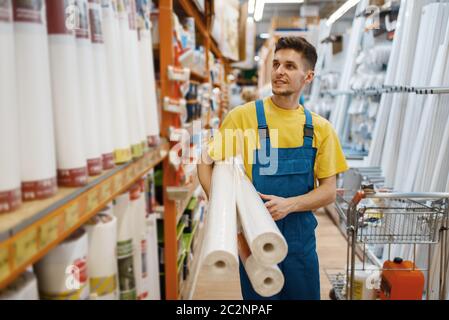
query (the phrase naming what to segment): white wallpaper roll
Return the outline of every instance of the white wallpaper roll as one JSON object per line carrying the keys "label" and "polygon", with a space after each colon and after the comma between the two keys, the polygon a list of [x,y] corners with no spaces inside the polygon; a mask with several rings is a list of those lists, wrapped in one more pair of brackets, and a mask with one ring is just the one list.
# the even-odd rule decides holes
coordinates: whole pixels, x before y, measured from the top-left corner
{"label": "white wallpaper roll", "polygon": [[132,215],[133,231],[133,261],[135,269],[136,287],[137,293],[137,297],[140,301],[145,294],[143,282],[143,263],[147,262],[141,258],[146,254],[146,248],[144,235],[145,229],[145,210],[142,206],[142,202],[143,198],[139,184],[134,184],[131,188],[129,192],[130,196],[130,214]]}
{"label": "white wallpaper roll", "polygon": [[137,297],[136,292],[136,280],[134,260],[133,256],[134,252],[133,240],[134,234],[133,214],[132,213],[130,203],[130,197],[128,191],[115,199],[114,214],[117,219],[117,256],[119,280],[120,300],[136,300]]}
{"label": "white wallpaper roll", "polygon": [[119,29],[117,13],[111,0],[104,0],[102,3],[104,41],[106,49],[107,72],[109,83],[109,91],[111,99],[112,132],[114,147],[114,158],[116,163],[123,163],[131,160],[131,143],[129,135],[128,122],[128,114],[126,105],[124,77],[122,67],[122,62],[121,49],[119,39]]}
{"label": "white wallpaper roll", "polygon": [[80,17],[80,28],[76,29],[76,37],[77,55],[79,75],[80,103],[83,127],[83,139],[84,143],[89,175],[94,176],[101,174],[103,168],[102,163],[102,155],[100,149],[99,132],[99,108],[96,102],[96,90],[95,86],[93,52],[90,36],[88,0],[76,0],[76,4],[79,9]]}
{"label": "white wallpaper roll", "polygon": [[14,45],[14,33],[11,0],[0,2],[0,48],[0,71],[0,104],[0,148],[2,155],[0,159],[0,213],[10,211],[15,209],[21,204],[20,177],[19,136],[19,125],[18,106],[16,96]]}
{"label": "white wallpaper roll", "polygon": [[41,299],[50,300],[86,300],[89,296],[89,283],[87,266],[88,246],[88,240],[87,233],[81,228],[74,233],[65,241],[51,251],[35,265],[35,271],[38,279],[38,283]]}
{"label": "white wallpaper roll", "polygon": [[288,250],[287,244],[284,238],[273,219],[253,185],[246,176],[244,172],[236,164],[235,169],[237,178],[236,189],[236,199],[239,216],[244,234],[252,253],[259,263],[263,265],[270,266],[279,263],[284,260],[287,254]]}
{"label": "white wallpaper roll", "polygon": [[250,249],[246,240],[243,234],[239,232],[238,237],[239,254],[253,288],[258,294],[264,297],[270,297],[280,292],[284,286],[285,280],[280,268],[276,265],[268,266],[264,266],[259,263],[251,253]]}
{"label": "white wallpaper roll", "polygon": [[95,296],[96,300],[118,300],[118,281],[117,258],[117,220],[115,216],[109,215],[104,213],[100,213],[91,219],[85,226],[88,233],[88,264],[90,288],[90,294]]}
{"label": "white wallpaper roll", "polygon": [[24,273],[17,278],[14,282],[4,289],[0,291],[0,300],[39,300],[38,290],[36,277],[35,277],[34,273],[29,271],[25,271]]}
{"label": "white wallpaper roll", "polygon": [[114,147],[112,139],[112,111],[107,70],[105,46],[103,38],[103,25],[102,12],[100,0],[89,0],[89,13],[91,33],[91,38],[93,54],[94,80],[95,84],[96,98],[95,102],[98,107],[98,117],[100,150],[102,154],[104,170],[112,169],[114,166],[114,158],[113,153]]}
{"label": "white wallpaper roll", "polygon": [[73,187],[84,186],[87,182],[87,167],[86,156],[83,137],[83,124],[81,118],[80,97],[78,70],[77,49],[75,36],[74,32],[68,29],[65,22],[65,0],[59,0],[53,1],[47,0],[48,34],[52,86],[53,110],[56,133],[56,142],[58,177],[58,184],[62,186]]}
{"label": "white wallpaper roll", "polygon": [[238,267],[237,248],[237,240],[236,236],[237,232],[236,200],[235,189],[229,186],[235,186],[235,177],[233,168],[231,164],[223,162],[216,162],[212,173],[211,190],[208,218],[206,225],[205,243],[203,264],[210,270],[211,274],[222,275],[226,275],[236,271]]}
{"label": "white wallpaper roll", "polygon": [[14,20],[15,56],[17,99],[19,112],[20,164],[22,186],[23,200],[30,200],[46,198],[56,193],[57,188],[56,181],[56,160],[54,140],[54,130],[52,108],[51,86],[47,35],[45,2],[41,0],[32,0],[32,9],[24,2],[13,1]]}
{"label": "white wallpaper roll", "polygon": [[148,296],[148,300],[160,300],[161,298],[160,288],[159,269],[158,244],[157,221],[156,214],[149,214],[146,219],[146,233],[147,253],[146,258],[147,276],[144,282],[144,288],[148,288],[149,295]]}

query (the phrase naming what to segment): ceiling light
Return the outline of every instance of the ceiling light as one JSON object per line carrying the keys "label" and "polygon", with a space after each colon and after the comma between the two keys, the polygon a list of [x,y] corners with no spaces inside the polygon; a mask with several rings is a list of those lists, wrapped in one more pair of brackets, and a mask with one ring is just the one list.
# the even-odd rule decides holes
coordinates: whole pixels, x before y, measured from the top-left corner
{"label": "ceiling light", "polygon": [[254,19],[257,22],[261,20],[263,16],[264,7],[265,3],[265,0],[256,0],[255,8]]}
{"label": "ceiling light", "polygon": [[360,2],[360,0],[348,0],[338,9],[332,14],[326,22],[327,26],[329,27],[336,21],[344,15],[349,10]]}
{"label": "ceiling light", "polygon": [[248,14],[252,15],[253,14],[254,14],[256,0],[249,0],[248,3]]}
{"label": "ceiling light", "polygon": [[260,57],[259,56],[255,56],[254,58],[255,62],[259,62],[260,61]]}
{"label": "ceiling light", "polygon": [[270,35],[269,33],[263,33],[259,34],[259,37],[262,39],[267,39],[271,36]]}

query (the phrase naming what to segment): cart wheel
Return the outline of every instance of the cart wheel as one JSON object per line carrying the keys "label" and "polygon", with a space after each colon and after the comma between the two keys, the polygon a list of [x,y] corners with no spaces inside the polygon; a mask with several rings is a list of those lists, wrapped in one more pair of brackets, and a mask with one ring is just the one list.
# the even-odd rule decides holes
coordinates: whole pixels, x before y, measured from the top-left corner
{"label": "cart wheel", "polygon": [[338,300],[335,293],[335,289],[334,288],[330,290],[329,294],[329,298],[332,300]]}

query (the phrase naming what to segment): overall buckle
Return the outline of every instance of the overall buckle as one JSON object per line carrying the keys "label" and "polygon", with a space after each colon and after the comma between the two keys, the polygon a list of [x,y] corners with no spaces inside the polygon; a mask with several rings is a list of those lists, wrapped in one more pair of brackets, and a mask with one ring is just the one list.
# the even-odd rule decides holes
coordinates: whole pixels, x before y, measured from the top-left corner
{"label": "overall buckle", "polygon": [[314,129],[313,125],[311,125],[305,124],[304,127],[304,137],[306,137],[313,138],[314,130]]}

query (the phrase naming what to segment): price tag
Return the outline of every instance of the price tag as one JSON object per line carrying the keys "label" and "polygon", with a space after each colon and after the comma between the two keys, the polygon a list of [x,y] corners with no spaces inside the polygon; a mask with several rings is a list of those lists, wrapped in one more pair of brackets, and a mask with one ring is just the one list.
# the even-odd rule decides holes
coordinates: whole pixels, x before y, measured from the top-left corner
{"label": "price tag", "polygon": [[59,232],[59,227],[61,219],[61,216],[57,216],[44,223],[40,228],[40,249],[42,249],[58,238]]}
{"label": "price tag", "polygon": [[37,242],[38,228],[32,228],[26,232],[15,241],[15,266],[18,267],[22,265],[36,254],[38,250]]}
{"label": "price tag", "polygon": [[1,246],[0,249],[0,281],[4,280],[9,274],[10,273],[9,262],[9,252],[7,247],[5,246]]}
{"label": "price tag", "polygon": [[115,189],[116,192],[121,189],[123,188],[123,175],[122,173],[118,173],[115,177],[114,179]]}
{"label": "price tag", "polygon": [[79,218],[79,207],[78,203],[75,203],[73,204],[65,210],[65,228],[66,230],[71,228],[78,222]]}
{"label": "price tag", "polygon": [[131,182],[135,176],[134,170],[135,168],[135,166],[132,166],[128,168],[127,173],[127,183]]}
{"label": "price tag", "polygon": [[98,207],[99,203],[98,198],[98,189],[94,189],[89,192],[87,198],[87,207],[86,211],[89,212],[93,211],[94,209]]}
{"label": "price tag", "polygon": [[103,201],[110,198],[112,196],[111,187],[111,181],[110,181],[103,183],[103,184],[101,188],[101,200]]}

